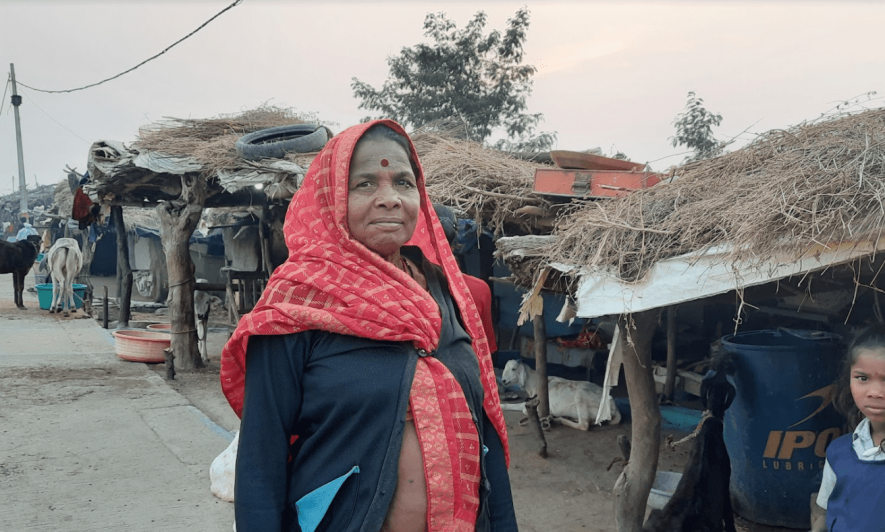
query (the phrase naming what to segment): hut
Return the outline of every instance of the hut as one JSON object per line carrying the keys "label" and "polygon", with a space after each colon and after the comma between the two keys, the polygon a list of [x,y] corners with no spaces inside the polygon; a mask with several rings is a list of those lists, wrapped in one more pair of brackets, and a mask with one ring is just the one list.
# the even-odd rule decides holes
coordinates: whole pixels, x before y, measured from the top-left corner
{"label": "hut", "polygon": [[264,107],[252,111],[203,120],[171,118],[141,129],[138,139],[130,145],[114,141],[97,141],[90,147],[88,159],[89,181],[82,188],[94,201],[109,209],[117,234],[117,263],[121,281],[121,325],[128,322],[132,285],[124,207],[149,208],[156,212],[168,278],[169,302],[172,324],[172,348],[178,368],[186,369],[199,366],[193,310],[193,295],[196,269],[191,256],[190,240],[202,219],[203,210],[211,207],[253,212],[257,222],[259,247],[262,257],[252,272],[228,271],[229,277],[240,280],[236,285],[249,287],[250,293],[256,292],[272,270],[269,251],[272,232],[267,229],[280,222],[286,206],[313,156],[293,153],[277,159],[247,160],[238,156],[236,142],[244,135],[269,128],[307,123],[307,119],[288,109]]}
{"label": "hut", "polygon": [[[885,238],[885,108],[825,117],[787,129],[767,132],[745,147],[722,156],[674,169],[663,183],[616,200],[578,203],[558,218],[551,234],[540,238],[516,237],[498,240],[498,249],[527,293],[523,309],[528,316],[537,311],[534,299],[541,288],[566,292],[573,302],[573,315],[596,319],[607,317],[617,322],[618,338],[609,361],[622,360],[632,413],[632,458],[615,486],[617,530],[641,531],[645,505],[657,468],[661,423],[652,350],[660,314],[666,309],[667,338],[665,391],[671,394],[677,378],[692,376],[678,369],[677,339],[676,306],[692,315],[687,321],[707,325],[690,332],[707,344],[726,333],[773,327],[797,327],[847,334],[856,326],[885,321],[879,300]],[[815,445],[819,457],[827,441]],[[784,383],[791,376],[777,375]]]}

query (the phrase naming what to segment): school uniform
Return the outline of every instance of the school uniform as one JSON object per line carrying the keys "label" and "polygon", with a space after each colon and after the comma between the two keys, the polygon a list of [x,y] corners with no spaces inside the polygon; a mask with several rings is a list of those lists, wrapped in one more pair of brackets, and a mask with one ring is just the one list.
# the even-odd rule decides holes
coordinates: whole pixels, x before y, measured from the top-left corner
{"label": "school uniform", "polygon": [[875,480],[885,478],[885,451],[873,442],[869,420],[864,418],[852,434],[843,435],[832,442],[827,450],[827,457],[817,503],[821,507],[827,510],[827,529],[831,532],[846,531],[885,532],[885,520],[882,516],[882,510],[885,506],[885,482]]}

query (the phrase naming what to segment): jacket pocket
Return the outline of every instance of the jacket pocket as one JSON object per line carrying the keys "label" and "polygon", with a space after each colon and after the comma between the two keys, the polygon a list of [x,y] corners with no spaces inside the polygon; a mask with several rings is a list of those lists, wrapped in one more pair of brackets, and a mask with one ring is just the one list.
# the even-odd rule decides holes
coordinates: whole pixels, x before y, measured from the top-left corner
{"label": "jacket pocket", "polygon": [[350,477],[360,472],[359,466],[354,466],[350,471],[305,495],[295,503],[298,522],[302,532],[315,532],[329,509],[332,503],[345,481]]}

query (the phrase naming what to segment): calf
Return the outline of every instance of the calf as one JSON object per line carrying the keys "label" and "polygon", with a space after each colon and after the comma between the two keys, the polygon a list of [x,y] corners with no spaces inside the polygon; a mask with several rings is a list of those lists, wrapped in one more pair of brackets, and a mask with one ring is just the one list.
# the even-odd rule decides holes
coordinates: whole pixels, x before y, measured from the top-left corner
{"label": "calf", "polygon": [[724,371],[711,371],[702,382],[701,397],[706,409],[700,425],[691,436],[694,440],[688,461],[679,484],[668,502],[662,510],[653,510],[643,528],[643,532],[736,532],[729,494],[730,461],[723,437],[723,415],[735,396],[735,388],[727,379]]}
{"label": "calf", "polygon": [[[549,414],[566,426],[582,430],[589,430],[591,420],[595,419],[603,394],[603,389],[595,384],[583,381],[573,381],[556,377],[548,377]],[[509,360],[505,366],[502,376],[502,381],[505,386],[518,385],[522,387],[530,397],[537,396],[540,382],[536,372],[520,361],[516,360]],[[610,401],[611,415],[610,424],[618,424],[621,420],[621,414],[614,403]]]}
{"label": "calf", "polygon": [[60,238],[52,246],[47,255],[47,259],[53,284],[53,292],[50,313],[63,311],[66,318],[70,315],[67,309],[71,308],[71,312],[76,312],[76,305],[74,301],[73,283],[82,266],[82,257],[77,240],[70,238]]}
{"label": "calf", "polygon": [[26,309],[23,303],[24,280],[29,270],[33,267],[37,257],[40,243],[40,237],[36,235],[30,235],[25,240],[14,242],[0,241],[0,274],[13,273],[14,297],[16,306],[20,309]]}

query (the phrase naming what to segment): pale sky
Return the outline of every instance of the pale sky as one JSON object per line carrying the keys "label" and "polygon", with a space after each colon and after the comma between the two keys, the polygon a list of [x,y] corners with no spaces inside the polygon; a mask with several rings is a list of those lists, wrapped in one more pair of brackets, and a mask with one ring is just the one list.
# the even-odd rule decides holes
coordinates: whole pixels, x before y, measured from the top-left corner
{"label": "pale sky", "polygon": [[[387,57],[423,40],[422,27],[427,12],[445,12],[461,27],[480,9],[488,14],[488,28],[502,29],[520,6],[528,5],[532,16],[526,47],[527,62],[538,67],[528,111],[544,113],[541,130],[558,132],[557,149],[581,150],[598,147],[608,154],[620,151],[659,170],[681,161],[685,154],[670,145],[674,117],[683,109],[688,91],[695,91],[724,121],[714,132],[723,140],[747,130],[757,133],[815,118],[845,100],[878,91],[864,106],[881,107],[885,89],[885,2],[719,1],[584,2],[498,1],[276,1],[246,0],[159,58],[118,79],[87,90],[66,94],[46,94],[20,87],[24,164],[28,185],[54,183],[64,178],[65,164],[85,172],[88,147],[96,140],[133,141],[140,127],[166,117],[207,118],[254,108],[265,102],[297,109],[338,124],[337,132],[370,113],[360,109],[349,84],[354,76],[379,88],[388,75]],[[7,71],[14,62],[18,82],[55,91],[87,85],[122,72],[172,44],[230,4],[232,0],[49,1],[43,0],[0,0],[0,68]],[[9,90],[0,107],[0,194],[10,193],[19,176]]]}

